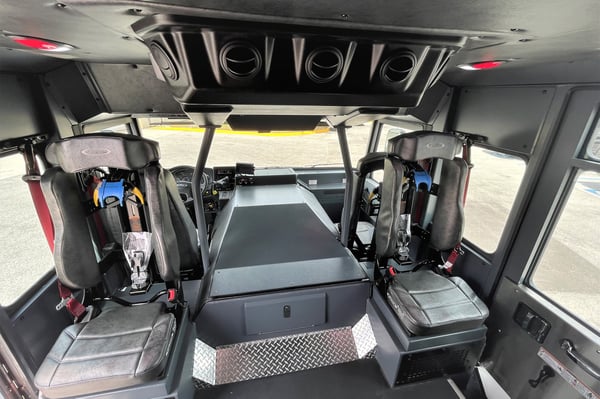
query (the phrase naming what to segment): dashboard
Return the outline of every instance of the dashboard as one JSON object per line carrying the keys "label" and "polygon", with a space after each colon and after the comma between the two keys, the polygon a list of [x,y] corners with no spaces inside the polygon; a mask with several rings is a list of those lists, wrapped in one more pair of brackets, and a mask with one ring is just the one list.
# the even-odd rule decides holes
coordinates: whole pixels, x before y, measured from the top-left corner
{"label": "dashboard", "polygon": [[[211,168],[205,168],[200,184],[201,188],[203,209],[209,233],[219,213],[238,190],[237,186],[267,186],[296,184],[311,192],[321,204],[331,219],[335,222],[339,222],[344,201],[345,181],[345,174],[343,168],[297,168],[291,167],[263,168],[255,169],[253,164],[238,163],[234,166],[215,166]],[[182,201],[195,224],[196,220],[192,181],[194,172],[194,166],[182,165],[170,169],[175,179]]]}
{"label": "dashboard", "polygon": [[[175,179],[182,201],[186,203],[193,200],[192,184],[194,169],[192,166],[183,165],[181,166],[177,166],[169,169]],[[204,189],[212,184],[213,180],[213,170],[206,167],[201,180],[201,190],[204,191]]]}
{"label": "dashboard", "polygon": [[[205,214],[215,214],[232,195],[236,185],[247,185],[254,184],[254,164],[239,163],[234,166],[222,166],[211,168],[205,168],[200,183],[200,190],[202,193],[202,200]],[[194,221],[195,219],[194,201],[193,190],[193,182],[194,166],[182,165],[169,169],[173,176],[176,182],[180,197]]]}

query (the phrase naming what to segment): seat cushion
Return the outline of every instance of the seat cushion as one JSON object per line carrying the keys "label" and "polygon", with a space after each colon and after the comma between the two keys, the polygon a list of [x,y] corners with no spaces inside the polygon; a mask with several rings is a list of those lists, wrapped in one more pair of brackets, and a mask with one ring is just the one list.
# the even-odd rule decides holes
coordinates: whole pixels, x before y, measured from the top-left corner
{"label": "seat cushion", "polygon": [[130,386],[155,379],[161,374],[165,366],[176,325],[174,315],[165,312],[164,303],[153,303],[145,305],[132,307],[117,306],[106,310],[90,322],[71,325],[62,332],[37,372],[35,379],[36,386],[44,396],[49,398],[68,397],[77,397],[87,394]]}
{"label": "seat cushion", "polygon": [[428,270],[422,271],[396,274],[393,279],[388,289],[387,295],[388,301],[403,325],[409,332],[415,335],[428,335],[449,333],[478,327],[483,324],[489,313],[487,306],[477,296],[464,280],[458,277],[447,278]]}

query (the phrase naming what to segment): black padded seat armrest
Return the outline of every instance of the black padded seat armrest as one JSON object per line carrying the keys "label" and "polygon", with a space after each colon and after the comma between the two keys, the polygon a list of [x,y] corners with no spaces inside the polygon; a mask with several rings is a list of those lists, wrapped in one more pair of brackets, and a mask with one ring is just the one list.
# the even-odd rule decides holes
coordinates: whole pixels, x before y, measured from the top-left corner
{"label": "black padded seat armrest", "polygon": [[401,197],[405,168],[400,160],[393,158],[386,158],[384,162],[384,179],[382,185],[381,199],[382,197],[379,213],[377,219],[375,232],[376,238],[376,249],[378,257],[393,257],[397,244],[397,233],[399,229],[400,217],[402,210],[402,204]]}
{"label": "black padded seat armrest", "polygon": [[152,243],[154,250],[158,272],[164,281],[173,281],[179,279],[180,275],[180,264],[181,260],[179,252],[178,240],[172,220],[169,202],[169,198],[167,192],[165,171],[157,164],[146,167],[144,176],[146,193],[146,200],[149,205],[148,212],[152,233]]}
{"label": "black padded seat armrest", "polygon": [[128,134],[92,134],[68,138],[49,144],[46,149],[46,158],[52,164],[60,167],[66,172],[72,173],[98,167],[108,167],[129,170],[136,170],[141,169],[153,162],[157,162],[160,158],[159,146],[157,142]]}
{"label": "black padded seat armrest", "polygon": [[461,158],[456,158],[453,160],[442,160],[442,171],[441,182],[438,193],[431,229],[430,246],[439,251],[452,249],[461,242],[464,223],[464,194],[466,179],[468,171],[468,166],[465,160]]}
{"label": "black padded seat armrest", "polygon": [[147,305],[132,307],[116,307],[106,310],[97,317],[86,323],[80,323],[69,326],[63,331],[36,373],[35,385],[46,398],[76,397],[99,392],[128,387],[156,379],[164,371],[176,327],[175,317],[170,313],[165,313],[164,303],[153,303]]}
{"label": "black padded seat armrest", "polygon": [[388,289],[387,296],[388,301],[403,326],[411,333],[415,335],[426,335],[441,334],[476,328],[482,325],[488,316],[489,312],[487,307],[477,296],[464,280],[459,277],[446,278],[427,269],[426,271],[403,273],[395,275]]}

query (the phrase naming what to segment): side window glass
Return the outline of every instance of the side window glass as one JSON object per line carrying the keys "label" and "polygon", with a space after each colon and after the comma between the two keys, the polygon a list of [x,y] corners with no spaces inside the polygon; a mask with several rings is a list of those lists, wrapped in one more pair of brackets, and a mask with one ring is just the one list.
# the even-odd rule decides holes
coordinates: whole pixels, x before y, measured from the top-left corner
{"label": "side window glass", "polygon": [[531,285],[552,300],[600,332],[600,291],[600,250],[597,233],[600,222],[600,173],[589,171],[579,174],[560,216],[531,277]]}
{"label": "side window glass", "polygon": [[27,185],[21,178],[24,172],[24,162],[21,155],[16,154],[0,158],[0,277],[0,305],[7,306],[13,303],[28,289],[32,286],[53,267],[53,259],[38,219]]}
{"label": "side window glass", "polygon": [[472,148],[471,161],[474,166],[471,170],[470,179],[465,208],[465,224],[463,236],[488,254],[495,252],[524,174],[526,165],[522,158],[474,146]]}

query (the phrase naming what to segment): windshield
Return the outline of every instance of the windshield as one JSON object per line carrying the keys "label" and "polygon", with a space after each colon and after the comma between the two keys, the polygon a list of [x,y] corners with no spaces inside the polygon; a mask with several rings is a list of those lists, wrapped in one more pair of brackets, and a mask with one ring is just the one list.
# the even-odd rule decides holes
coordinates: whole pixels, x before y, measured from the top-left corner
{"label": "windshield", "polygon": [[[217,128],[210,151],[207,163],[208,167],[234,165],[239,162],[253,163],[260,168],[287,167],[297,167],[342,166],[342,159],[336,131],[326,126],[320,126],[311,131],[296,131],[263,133],[254,131],[234,131],[227,128]],[[195,165],[205,129],[188,125],[176,124],[168,120],[142,121],[143,136],[158,141],[161,149],[161,164],[168,168],[179,165]],[[353,127],[346,131],[353,165],[365,155],[371,128],[371,124]]]}

